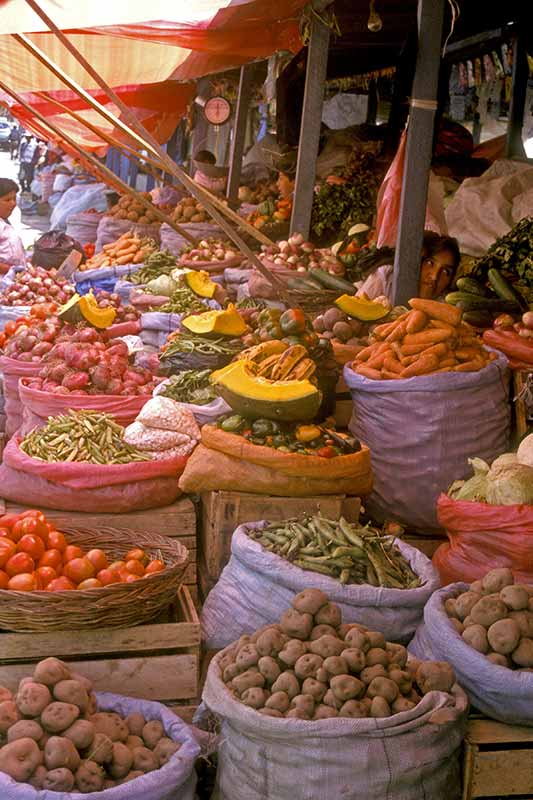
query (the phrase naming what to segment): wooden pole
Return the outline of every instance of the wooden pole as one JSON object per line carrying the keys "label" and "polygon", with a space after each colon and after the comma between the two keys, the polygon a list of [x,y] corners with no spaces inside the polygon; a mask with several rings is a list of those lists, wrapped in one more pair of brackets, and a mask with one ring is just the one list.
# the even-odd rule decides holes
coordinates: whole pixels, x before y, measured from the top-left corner
{"label": "wooden pole", "polygon": [[506,158],[525,157],[525,152],[522,137],[522,133],[529,72],[525,35],[526,31],[522,30],[513,40],[512,90],[509,109],[506,146]]}
{"label": "wooden pole", "polygon": [[226,196],[229,202],[233,204],[237,202],[240,183],[247,122],[252,92],[252,81],[254,69],[251,64],[241,66],[238,96],[230,155],[230,166]]}
{"label": "wooden pole", "polygon": [[161,222],[165,222],[192,244],[197,244],[197,240],[179,226],[174,221],[121,179],[107,167],[102,164],[91,154],[85,151],[70,137],[36,110],[19,95],[0,80],[0,88],[15,99],[17,103],[42,122],[45,126],[67,142],[78,153],[92,164],[110,185],[115,187],[119,186],[121,191],[132,196],[148,210],[152,212]]}
{"label": "wooden pole", "polygon": [[330,30],[317,15],[312,14],[311,20],[310,41],[308,50],[306,75],[300,131],[298,156],[293,206],[290,229],[291,233],[300,232],[307,239],[309,235],[315,182],[315,174],[319,143],[325,80],[326,80]]}
{"label": "wooden pole", "polygon": [[428,185],[432,154],[434,123],[441,51],[442,33],[445,0],[418,0],[418,49],[407,134],[407,140],[394,266],[393,289],[393,303],[405,304],[407,300],[418,295],[418,286],[426,211]]}

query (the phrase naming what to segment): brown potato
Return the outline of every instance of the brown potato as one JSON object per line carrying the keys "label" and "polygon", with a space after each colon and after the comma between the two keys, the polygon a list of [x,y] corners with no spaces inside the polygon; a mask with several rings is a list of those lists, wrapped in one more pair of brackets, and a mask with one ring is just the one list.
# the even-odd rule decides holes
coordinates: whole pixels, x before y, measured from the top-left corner
{"label": "brown potato", "polygon": [[527,638],[522,638],[518,646],[514,651],[511,656],[513,662],[520,667],[533,667],[533,639]]}
{"label": "brown potato", "polygon": [[312,615],[306,613],[302,614],[295,609],[290,608],[286,611],[281,618],[280,624],[284,633],[289,637],[304,640],[308,639],[313,627],[313,619]]}
{"label": "brown potato", "polygon": [[373,679],[377,677],[388,677],[388,672],[382,664],[378,664],[371,667],[366,667],[359,673],[359,677],[361,681],[366,684],[370,684]]}
{"label": "brown potato", "polygon": [[370,716],[376,718],[387,717],[391,715],[391,709],[389,705],[385,699],[379,696],[375,696],[372,700],[370,711]]}
{"label": "brown potato", "polygon": [[316,625],[312,630],[309,638],[312,642],[318,639],[324,635],[328,635],[337,636],[337,630],[330,625]]}
{"label": "brown potato", "polygon": [[10,742],[22,738],[30,738],[37,742],[39,742],[43,735],[43,729],[36,720],[20,720],[14,723],[7,731],[7,741]]}
{"label": "brown potato", "polygon": [[159,767],[158,759],[152,751],[145,747],[141,748],[138,748],[133,751],[133,767],[136,772],[138,770],[144,773],[158,769]]}
{"label": "brown potato", "polygon": [[419,667],[416,674],[416,681],[420,689],[424,695],[433,690],[446,692],[450,692],[455,682],[455,674],[452,667],[446,662],[422,662]]}
{"label": "brown potato", "polygon": [[95,733],[95,729],[93,723],[87,720],[78,719],[68,728],[61,734],[66,738],[72,741],[75,746],[79,751],[90,747],[94,739]]}
{"label": "brown potato", "polygon": [[5,701],[14,700],[14,696],[10,690],[4,687],[0,686],[0,703]]}
{"label": "brown potato", "polygon": [[[106,785],[105,774],[100,764],[92,760],[82,761],[75,774],[75,784],[77,789],[82,793],[89,793],[101,791],[105,788],[112,788]],[[111,786],[115,786],[115,782],[111,781]]]}
{"label": "brown potato", "polygon": [[495,622],[508,616],[508,609],[500,599],[498,595],[486,595],[472,607],[470,614],[474,622],[482,625],[487,629]]}
{"label": "brown potato", "polygon": [[290,702],[289,697],[286,692],[282,691],[275,692],[266,700],[265,707],[269,709],[274,709],[282,713],[288,710],[290,706]]}
{"label": "brown potato", "polygon": [[261,656],[276,656],[283,648],[288,639],[283,633],[275,629],[272,628],[264,632],[257,640],[255,644],[258,652]]}
{"label": "brown potato", "polygon": [[294,666],[295,675],[302,680],[309,677],[317,678],[316,677],[317,670],[323,665],[323,658],[316,654],[309,653],[300,657]]}
{"label": "brown potato", "polygon": [[315,699],[312,695],[306,694],[299,694],[291,700],[291,709],[297,709],[306,715],[306,718],[310,718],[313,716],[315,709]]}
{"label": "brown potato", "polygon": [[318,613],[320,609],[328,603],[328,598],[321,590],[309,588],[304,590],[295,596],[292,602],[292,606],[299,612],[303,614],[307,613],[308,614],[314,615]]}
{"label": "brown potato", "polygon": [[43,781],[43,790],[46,790],[56,792],[71,792],[75,785],[74,776],[71,770],[64,767],[60,767],[48,771]]}
{"label": "brown potato", "polygon": [[102,733],[96,733],[91,747],[89,748],[90,752],[87,754],[89,759],[100,765],[106,764],[111,762],[113,755],[113,741],[106,735]]}
{"label": "brown potato", "polygon": [[263,688],[254,687],[246,690],[242,693],[240,699],[242,703],[256,709],[260,708],[264,706],[268,696]]}
{"label": "brown potato", "polygon": [[133,764],[133,755],[127,745],[121,742],[113,742],[113,754],[111,762],[107,768],[110,775],[115,779],[120,779],[126,776],[130,771]]}
{"label": "brown potato", "polygon": [[345,675],[343,676],[334,676],[330,682],[330,686],[336,698],[344,702],[351,699],[357,699],[365,692],[365,684],[353,676]]}
{"label": "brown potato", "polygon": [[52,696],[47,686],[34,682],[26,682],[18,691],[15,700],[18,708],[21,714],[28,717],[38,717],[42,712],[52,701]]}
{"label": "brown potato", "polygon": [[180,750],[181,744],[172,740],[168,737],[161,738],[154,749],[154,754],[159,760],[159,765],[160,767],[167,763],[174,754]]}
{"label": "brown potato", "polygon": [[483,577],[482,581],[483,591],[490,593],[496,593],[501,591],[506,586],[511,586],[514,582],[514,578],[512,572],[509,568],[497,568],[490,571]]}
{"label": "brown potato", "polygon": [[372,647],[365,655],[366,661],[367,666],[371,667],[379,664],[385,667],[389,666],[389,658],[387,653],[384,649],[376,647]]}
{"label": "brown potato", "polygon": [[262,688],[265,683],[265,679],[261,673],[257,672],[253,672],[250,670],[247,671],[239,675],[232,680],[232,685],[239,694],[250,688],[257,687]]}
{"label": "brown potato", "polygon": [[33,676],[36,683],[40,683],[50,687],[54,686],[58,682],[62,680],[67,680],[71,678],[71,674],[66,664],[55,657],[50,657],[38,663],[34,670]]}
{"label": "brown potato", "polygon": [[258,709],[258,713],[266,716],[278,718],[281,718],[285,715],[278,710],[270,708],[265,707]]}
{"label": "brown potato", "polygon": [[45,779],[47,775],[47,771],[45,765],[40,764],[36,769],[32,776],[28,782],[32,787],[38,790],[43,789]]}
{"label": "brown potato", "polygon": [[392,643],[386,643],[385,650],[388,656],[389,664],[392,665],[398,665],[401,669],[407,664],[408,656],[407,649],[403,645]]}
{"label": "brown potato", "polygon": [[144,742],[142,738],[138,736],[134,735],[130,735],[126,741],[126,745],[132,750],[137,747],[144,747]]}
{"label": "brown potato", "polygon": [[326,634],[318,639],[309,643],[309,650],[313,653],[320,656],[325,659],[331,656],[338,656],[345,648],[345,642],[335,636],[328,635]]}
{"label": "brown potato", "polygon": [[519,611],[528,609],[529,601],[529,595],[524,587],[517,585],[515,586],[505,586],[499,593],[500,598],[508,608],[514,611]]}
{"label": "brown potato", "polygon": [[51,703],[45,708],[41,714],[40,720],[42,725],[45,730],[51,733],[59,733],[70,727],[78,717],[80,713],[79,708],[72,704],[56,701]]}
{"label": "brown potato", "polygon": [[487,635],[488,641],[493,651],[500,654],[507,655],[514,651],[518,645],[521,637],[519,625],[514,619],[503,619],[494,623],[488,630]]}
{"label": "brown potato", "polygon": [[237,664],[234,663],[227,666],[223,671],[223,679],[225,683],[230,683],[236,676],[240,674],[240,670]]}
{"label": "brown potato", "polygon": [[244,671],[257,664],[259,660],[260,656],[256,646],[251,643],[249,643],[240,648],[237,654],[235,661],[236,664],[240,670]]}
{"label": "brown potato", "polygon": [[340,609],[336,604],[329,602],[322,606],[314,616],[314,621],[315,625],[326,624],[336,628],[342,623],[342,617]]}
{"label": "brown potato", "polygon": [[89,696],[84,686],[79,682],[75,680],[66,680],[57,682],[53,688],[53,695],[56,700],[68,703],[71,703],[79,708],[81,713],[87,710],[89,703]]}
{"label": "brown potato", "polygon": [[480,580],[475,580],[470,586],[470,591],[474,592],[478,594],[483,594],[483,588],[482,581]]}
{"label": "brown potato", "polygon": [[306,713],[303,709],[299,708],[292,708],[284,715],[288,718],[294,718],[306,720],[310,720],[312,717]]}
{"label": "brown potato", "polygon": [[6,700],[0,703],[0,734],[5,734],[11,726],[15,724],[22,717],[14,701]]}
{"label": "brown potato", "polygon": [[142,737],[146,746],[153,749],[161,738],[166,734],[162,723],[158,720],[153,720],[146,723],[142,732]]}
{"label": "brown potato", "polygon": [[300,684],[293,671],[287,670],[280,675],[271,688],[273,694],[276,692],[281,691],[285,692],[288,696],[291,699],[300,693]]}
{"label": "brown potato", "polygon": [[307,695],[311,695],[317,703],[321,702],[328,688],[328,685],[313,678],[306,678],[302,684],[302,694]]}
{"label": "brown potato", "polygon": [[366,634],[355,628],[352,628],[345,636],[345,643],[351,648],[359,650],[365,653],[370,649],[371,645],[369,640]]}
{"label": "brown potato", "polygon": [[335,709],[335,710],[339,710],[343,705],[343,701],[338,699],[330,688],[326,693],[322,701],[322,704],[326,705]]}
{"label": "brown potato", "polygon": [[333,718],[338,716],[337,711],[333,708],[324,704],[320,704],[315,707],[315,711],[313,717],[314,720],[320,720],[329,718]]}
{"label": "brown potato", "polygon": [[112,741],[116,741],[125,742],[129,734],[129,728],[125,721],[117,714],[113,712],[97,712],[91,716],[90,720],[94,726],[95,732],[104,734],[109,737]]}
{"label": "brown potato", "polygon": [[527,610],[522,611],[513,611],[509,613],[508,617],[516,621],[519,627],[522,636],[528,638],[533,638],[533,613]]}
{"label": "brown potato", "polygon": [[508,668],[512,666],[510,659],[506,656],[499,653],[492,652],[486,655],[487,659],[496,665]]}
{"label": "brown potato", "polygon": [[455,607],[455,598],[449,598],[444,602],[444,607],[448,617],[453,618],[458,618],[457,613]]}
{"label": "brown potato", "polygon": [[337,635],[344,639],[350,630],[355,629],[362,633],[366,633],[367,629],[365,626],[359,623],[344,623],[337,627]]}
{"label": "brown potato", "polygon": [[399,696],[399,688],[396,682],[395,682],[389,678],[381,678],[379,677],[372,680],[372,681],[368,686],[366,696],[372,699],[379,696],[384,698],[390,705]]}
{"label": "brown potato", "polygon": [[366,666],[366,657],[362,650],[360,650],[354,647],[350,647],[341,652],[341,657],[345,660],[348,665],[350,672],[360,673]]}
{"label": "brown potato", "polygon": [[467,616],[469,616],[474,605],[481,600],[481,595],[471,591],[467,591],[458,596],[455,600],[455,614],[460,620],[464,621]]}
{"label": "brown potato", "polygon": [[327,672],[331,675],[336,675],[349,674],[350,668],[347,660],[341,656],[330,656],[325,659],[323,665]]}
{"label": "brown potato", "polygon": [[413,679],[411,675],[408,671],[397,668],[398,669],[389,668],[389,678],[397,684],[401,694],[409,694],[412,688],[413,683]]}
{"label": "brown potato", "polygon": [[392,704],[391,709],[394,714],[412,710],[410,709],[415,708],[416,704],[405,697],[399,696]]}
{"label": "brown potato", "polygon": [[461,621],[456,618],[450,618],[450,622],[453,626],[458,634],[461,635],[465,629],[464,625]]}
{"label": "brown potato", "polygon": [[462,634],[463,640],[470,646],[480,653],[485,654],[490,650],[486,630],[482,625],[474,624],[465,628]]}
{"label": "brown potato", "polygon": [[370,648],[386,649],[386,643],[384,635],[382,633],[374,631],[366,631],[365,635],[366,635],[370,643]]}
{"label": "brown potato", "polygon": [[78,752],[72,741],[64,737],[52,736],[46,743],[44,750],[44,762],[48,770],[54,770],[60,768],[66,768],[74,772],[80,764],[80,757]]}
{"label": "brown potato", "polygon": [[365,703],[355,700],[347,700],[341,707],[338,712],[338,717],[361,718],[368,718],[368,709]]}
{"label": "brown potato", "polygon": [[91,681],[85,676],[75,672],[71,672],[71,679],[78,682],[83,686],[86,691],[88,695],[93,691],[93,685]]}
{"label": "brown potato", "polygon": [[41,752],[36,742],[30,738],[23,738],[14,741],[3,746],[0,750],[0,772],[4,772],[15,780],[23,783],[27,782],[41,762],[42,758]]}
{"label": "brown potato", "polygon": [[289,639],[286,643],[282,650],[278,654],[278,659],[288,666],[293,667],[300,657],[307,653],[307,647],[305,643],[298,639]]}
{"label": "brown potato", "polygon": [[281,673],[281,669],[275,659],[269,656],[263,656],[259,659],[258,666],[260,673],[264,676],[267,683],[271,684],[278,678]]}

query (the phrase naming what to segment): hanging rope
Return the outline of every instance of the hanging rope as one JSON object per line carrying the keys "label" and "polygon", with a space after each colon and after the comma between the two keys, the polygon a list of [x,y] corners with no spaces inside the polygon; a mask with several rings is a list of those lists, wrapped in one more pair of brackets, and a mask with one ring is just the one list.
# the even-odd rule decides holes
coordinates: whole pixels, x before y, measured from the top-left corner
{"label": "hanging rope", "polygon": [[450,6],[451,14],[451,19],[450,30],[445,40],[442,51],[442,56],[444,57],[448,43],[454,32],[455,26],[459,17],[461,12],[458,0],[447,0]]}

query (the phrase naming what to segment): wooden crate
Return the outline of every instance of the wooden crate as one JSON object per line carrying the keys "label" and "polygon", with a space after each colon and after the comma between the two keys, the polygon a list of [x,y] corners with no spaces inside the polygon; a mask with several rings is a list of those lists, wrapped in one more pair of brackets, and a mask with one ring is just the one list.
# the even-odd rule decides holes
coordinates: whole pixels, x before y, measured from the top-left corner
{"label": "wooden crate", "polygon": [[432,558],[435,552],[440,545],[448,541],[445,535],[440,536],[436,535],[433,536],[429,535],[425,536],[408,533],[406,533],[402,538],[404,542],[418,549],[425,554],[428,558]]}
{"label": "wooden crate", "polygon": [[231,537],[236,527],[242,523],[266,519],[270,521],[276,521],[308,513],[316,513],[320,510],[326,517],[337,518],[342,515],[350,521],[357,522],[361,503],[359,498],[342,495],[306,497],[302,498],[269,496],[225,491],[213,492],[201,494],[201,524],[199,528],[198,561],[200,593],[203,600],[219,577],[230,556]]}
{"label": "wooden crate", "polygon": [[474,798],[505,798],[510,797],[533,798],[533,728],[509,725],[483,718],[469,720],[464,746],[463,779],[463,791],[462,800],[474,800]]}
{"label": "wooden crate", "polygon": [[188,588],[182,585],[177,595],[175,603],[153,623],[121,629],[103,629],[96,631],[63,631],[40,634],[0,633],[0,685],[14,690],[21,678],[31,674],[34,664],[42,659],[53,655],[65,660],[77,671],[87,676],[93,683],[96,691],[104,691],[163,702],[179,714],[193,714],[198,702],[201,656],[201,637],[200,622]]}
{"label": "wooden crate", "polygon": [[[89,513],[44,509],[45,516],[60,529],[64,526],[78,526],[96,530],[103,526],[108,526],[131,533],[131,547],[135,546],[135,531],[145,532],[152,530],[157,533],[178,539],[189,550],[189,562],[182,582],[188,587],[194,602],[198,602],[197,581],[197,557],[196,512],[194,504],[187,498],[181,498],[174,503],[165,507],[148,510],[114,514],[104,513]],[[0,500],[0,513],[17,513],[23,511],[25,507]]]}

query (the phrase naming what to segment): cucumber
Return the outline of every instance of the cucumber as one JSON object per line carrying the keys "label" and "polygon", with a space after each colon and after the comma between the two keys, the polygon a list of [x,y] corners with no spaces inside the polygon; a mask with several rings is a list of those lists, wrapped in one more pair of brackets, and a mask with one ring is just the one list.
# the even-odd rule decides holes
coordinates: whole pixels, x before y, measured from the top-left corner
{"label": "cucumber", "polygon": [[515,305],[524,310],[528,310],[528,306],[525,300],[515,290],[511,285],[497,269],[493,268],[488,270],[487,274],[490,283],[499,298]]}
{"label": "cucumber", "polygon": [[309,278],[292,278],[287,281],[288,288],[296,290],[307,291],[315,291],[320,290],[324,288],[318,281],[313,280]]}
{"label": "cucumber", "polygon": [[469,277],[463,277],[456,280],[456,285],[458,290],[473,294],[478,295],[482,297],[487,297],[489,296],[484,286],[474,279]]}
{"label": "cucumber", "polygon": [[477,310],[475,311],[467,311],[463,313],[463,320],[467,323],[478,328],[488,328],[492,326],[494,315],[492,312],[484,310]]}
{"label": "cucumber", "polygon": [[497,298],[486,298],[475,294],[464,292],[452,292],[445,296],[446,302],[459,307],[464,311],[478,311],[482,310],[493,311],[508,311],[516,310],[516,304]]}
{"label": "cucumber", "polygon": [[355,295],[357,289],[353,284],[318,267],[313,267],[308,270],[309,275],[316,279],[323,287],[340,291],[338,292]]}

